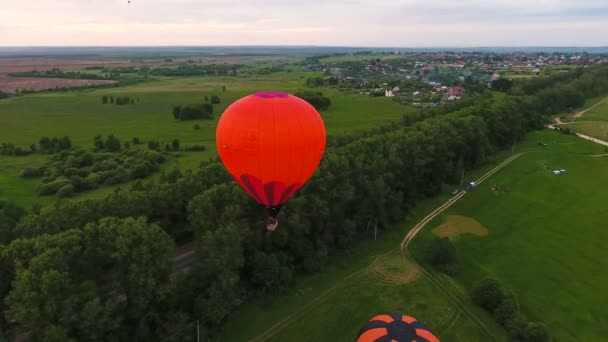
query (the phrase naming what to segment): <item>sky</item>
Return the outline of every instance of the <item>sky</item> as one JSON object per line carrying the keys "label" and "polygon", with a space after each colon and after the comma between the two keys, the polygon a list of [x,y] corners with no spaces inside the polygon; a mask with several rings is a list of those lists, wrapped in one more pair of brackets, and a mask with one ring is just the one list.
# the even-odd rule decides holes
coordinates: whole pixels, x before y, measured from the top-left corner
{"label": "sky", "polygon": [[0,0],[0,46],[95,46],[248,45],[293,45],[391,47],[421,47],[534,46],[608,46],[608,0],[369,0],[130,0],[71,0]]}

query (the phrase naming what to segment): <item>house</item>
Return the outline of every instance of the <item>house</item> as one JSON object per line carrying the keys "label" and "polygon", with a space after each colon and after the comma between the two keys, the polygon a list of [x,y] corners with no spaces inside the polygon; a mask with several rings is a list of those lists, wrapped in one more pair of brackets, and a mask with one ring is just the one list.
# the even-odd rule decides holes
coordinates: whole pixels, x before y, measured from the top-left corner
{"label": "house", "polygon": [[460,97],[463,95],[464,91],[464,89],[460,86],[451,86],[449,92],[450,96],[459,97]]}
{"label": "house", "polygon": [[492,81],[494,81],[500,79],[500,75],[496,70],[492,75]]}
{"label": "house", "polygon": [[389,88],[385,89],[385,96],[388,97],[393,97],[394,95],[393,90]]}

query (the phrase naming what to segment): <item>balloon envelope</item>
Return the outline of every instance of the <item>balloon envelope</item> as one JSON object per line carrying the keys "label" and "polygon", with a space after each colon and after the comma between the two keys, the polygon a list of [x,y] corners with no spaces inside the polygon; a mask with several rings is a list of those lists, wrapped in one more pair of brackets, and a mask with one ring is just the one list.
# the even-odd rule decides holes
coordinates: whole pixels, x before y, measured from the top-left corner
{"label": "balloon envelope", "polygon": [[396,313],[389,314],[391,315],[384,314],[373,317],[360,331],[356,342],[390,342],[394,341],[401,342],[439,342],[439,339],[425,326],[413,317]]}
{"label": "balloon envelope", "polygon": [[276,216],[278,210],[311,176],[319,164],[324,152],[326,141],[326,131],[322,118],[313,106],[302,99],[287,93],[268,91],[253,94],[240,99],[230,105],[224,112],[219,120],[216,132],[216,145],[221,159],[228,171],[246,192],[255,200],[269,209],[272,216]]}

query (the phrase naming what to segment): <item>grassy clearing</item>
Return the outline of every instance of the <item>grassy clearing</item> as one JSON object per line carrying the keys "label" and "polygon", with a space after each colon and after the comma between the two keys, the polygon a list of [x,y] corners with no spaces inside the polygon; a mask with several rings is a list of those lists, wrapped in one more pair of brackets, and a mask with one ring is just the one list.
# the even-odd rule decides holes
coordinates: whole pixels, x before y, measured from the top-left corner
{"label": "grassy clearing", "polygon": [[[608,158],[593,158],[588,155],[603,153],[603,147],[553,132],[533,133],[520,148],[529,151],[449,209],[430,226],[437,226],[446,220],[449,215],[462,215],[474,218],[489,229],[489,236],[481,238],[471,235],[462,235],[456,242],[462,270],[456,279],[468,289],[476,281],[488,275],[499,278],[518,295],[523,312],[531,319],[545,322],[556,340],[602,340],[608,333],[608,320],[604,312],[608,302],[605,290],[608,285],[608,275],[605,270],[608,253],[604,245],[608,237],[605,227],[607,193],[601,189],[608,187]],[[510,194],[491,191],[492,184],[514,189]],[[549,171],[562,167],[568,170],[567,175],[555,176]],[[540,150],[536,144],[540,141],[550,144],[548,148]],[[431,231],[426,231],[422,239],[430,239]]]}

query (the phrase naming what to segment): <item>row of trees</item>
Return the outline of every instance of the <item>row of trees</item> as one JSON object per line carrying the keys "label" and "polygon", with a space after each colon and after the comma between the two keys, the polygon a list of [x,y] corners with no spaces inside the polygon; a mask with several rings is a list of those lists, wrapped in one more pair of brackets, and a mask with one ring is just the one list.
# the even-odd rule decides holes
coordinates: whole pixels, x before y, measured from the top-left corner
{"label": "row of trees", "polygon": [[[68,201],[32,211],[4,228],[9,239],[0,249],[3,255],[0,266],[4,271],[0,283],[10,319],[15,319],[34,333],[34,339],[49,340],[57,330],[69,338],[81,338],[81,332],[72,324],[75,318],[89,322],[60,303],[84,303],[78,298],[87,298],[87,284],[94,284],[101,305],[93,311],[105,334],[86,338],[90,340],[128,339],[192,340],[195,335],[192,322],[200,319],[202,339],[209,338],[237,307],[250,298],[281,291],[292,285],[296,274],[319,271],[327,263],[333,250],[348,248],[367,237],[367,223],[377,219],[380,233],[403,218],[421,198],[437,195],[444,183],[459,183],[462,169],[471,169],[484,163],[497,150],[509,147],[531,129],[540,128],[545,121],[542,98],[535,95],[522,97],[488,95],[473,101],[422,111],[411,118],[382,127],[332,140],[315,176],[290,200],[281,213],[281,228],[270,235],[265,233],[265,212],[237,186],[217,159],[205,163],[198,172],[172,172],[155,181],[137,182],[129,189],[119,189],[105,198],[74,202]],[[195,239],[196,257],[189,273],[178,276],[172,285],[167,277],[155,276],[166,271],[150,250],[134,250],[143,266],[132,266],[133,259],[116,257],[123,250],[153,246],[164,251],[162,244],[143,239],[138,246],[131,246],[127,237],[112,239],[101,232],[125,229],[127,225],[146,226],[162,237],[161,230],[178,243]],[[117,314],[105,305],[114,305],[113,297],[101,289],[109,282],[99,278],[115,280],[109,283],[129,284],[119,289],[120,293],[128,293],[129,289],[142,289],[143,297],[131,293],[127,295],[128,315]],[[21,293],[30,288],[21,284],[27,279],[47,279],[62,279],[58,291],[32,300]],[[40,264],[38,255],[53,255],[55,245],[65,252],[50,259],[55,263]],[[134,285],[111,275],[120,274],[128,276],[132,271]],[[48,324],[26,318],[25,312],[39,318],[41,312]],[[141,216],[147,217],[136,224],[132,221]],[[101,249],[88,241],[100,241]],[[138,273],[150,268],[150,273]]]}
{"label": "row of trees", "polygon": [[485,278],[473,285],[471,296],[474,303],[489,312],[500,325],[504,327],[510,337],[515,341],[536,342],[547,342],[551,341],[550,334],[543,323],[528,322],[525,317],[520,311],[519,304],[515,295],[512,291],[506,289],[501,282],[493,278]]}
{"label": "row of trees", "polygon": [[33,77],[54,78],[77,79],[105,80],[115,80],[119,78],[119,74],[102,74],[88,73],[77,71],[63,71],[57,68],[53,68],[53,69],[45,71],[32,70],[32,71],[13,73],[9,75],[19,77]]}
{"label": "row of trees", "polygon": [[130,97],[131,96],[116,96],[118,97],[103,95],[102,98],[102,104],[106,104],[111,103],[109,104],[123,105],[134,104],[136,99],[138,103],[139,102],[139,98],[135,99]]}

